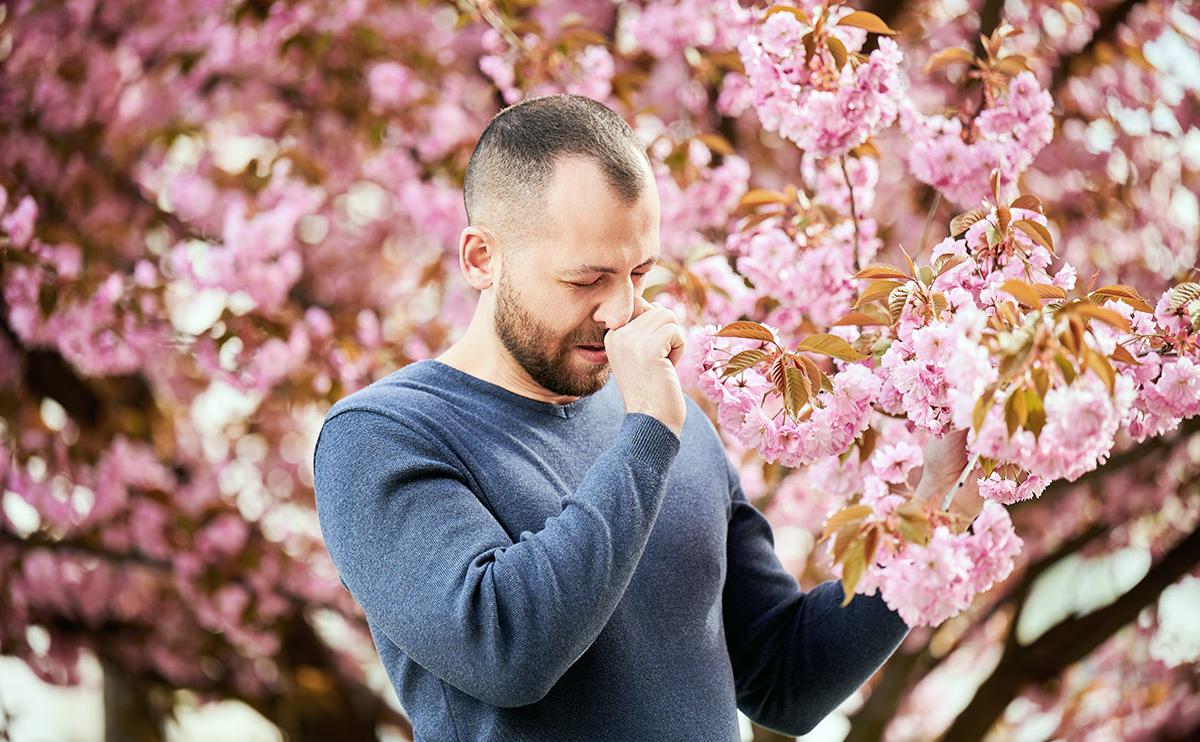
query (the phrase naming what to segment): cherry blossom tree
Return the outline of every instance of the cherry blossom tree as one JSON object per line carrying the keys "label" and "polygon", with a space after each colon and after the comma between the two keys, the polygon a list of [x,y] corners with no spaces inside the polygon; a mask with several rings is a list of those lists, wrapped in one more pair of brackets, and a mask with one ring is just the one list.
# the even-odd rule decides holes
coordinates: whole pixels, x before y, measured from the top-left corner
{"label": "cherry blossom tree", "polygon": [[[646,295],[674,309],[690,329],[684,388],[713,417],[753,502],[772,519],[779,552],[803,586],[840,578],[847,597],[878,592],[915,630],[864,692],[849,724],[850,739],[971,738],[1035,727],[1048,735],[1099,739],[1186,736],[1200,728],[1200,647],[1185,621],[1200,575],[1200,313],[1196,6],[1171,0],[910,3],[645,1],[429,2],[19,0],[0,9],[0,649],[54,684],[77,684],[81,652],[102,662],[111,725],[154,728],[182,698],[244,700],[290,735],[376,738],[381,725],[412,733],[380,682],[364,619],[327,559],[313,512],[311,449],[331,402],[408,362],[437,354],[467,326],[475,298],[456,268],[463,171],[478,133],[501,107],[535,95],[568,91],[599,99],[625,115],[650,152],[662,204],[662,266]],[[1145,561],[1136,578],[1108,598],[1037,622],[1048,580],[1126,554]],[[971,460],[959,480],[985,498],[976,518],[951,507],[950,492],[918,492],[923,446],[964,429]],[[971,693],[947,703],[968,676]]]}

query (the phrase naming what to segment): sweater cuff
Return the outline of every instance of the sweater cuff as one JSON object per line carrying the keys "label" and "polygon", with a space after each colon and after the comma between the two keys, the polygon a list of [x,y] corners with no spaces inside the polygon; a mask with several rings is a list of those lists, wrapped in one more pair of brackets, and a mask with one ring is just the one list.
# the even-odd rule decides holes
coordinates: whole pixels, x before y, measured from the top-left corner
{"label": "sweater cuff", "polygon": [[657,418],[645,413],[626,413],[622,426],[621,434],[629,437],[629,449],[632,457],[649,463],[665,465],[669,464],[677,454],[681,446],[681,439],[667,425]]}

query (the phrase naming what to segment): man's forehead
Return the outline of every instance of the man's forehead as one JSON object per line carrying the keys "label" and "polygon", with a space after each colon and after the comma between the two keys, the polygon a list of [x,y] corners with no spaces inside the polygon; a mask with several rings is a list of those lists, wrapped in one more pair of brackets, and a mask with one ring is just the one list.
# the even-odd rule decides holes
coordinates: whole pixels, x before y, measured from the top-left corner
{"label": "man's forehead", "polygon": [[[587,262],[580,264],[574,261],[567,262],[567,266],[563,273],[567,275],[579,275],[591,273],[604,273],[615,274],[623,272],[623,268],[613,265],[612,261],[596,262]],[[655,255],[634,267],[637,268],[643,268],[651,266],[657,262],[659,256]]]}

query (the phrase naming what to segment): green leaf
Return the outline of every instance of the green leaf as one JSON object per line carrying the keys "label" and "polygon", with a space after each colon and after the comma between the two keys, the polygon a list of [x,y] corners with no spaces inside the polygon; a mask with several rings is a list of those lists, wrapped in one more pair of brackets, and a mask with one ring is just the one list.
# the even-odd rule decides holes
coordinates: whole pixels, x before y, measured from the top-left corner
{"label": "green leaf", "polygon": [[1054,361],[1063,375],[1065,383],[1071,384],[1076,376],[1076,371],[1074,366],[1064,353],[1060,351],[1054,355]]}
{"label": "green leaf", "polygon": [[1026,418],[1023,424],[1026,429],[1033,433],[1036,439],[1037,439],[1046,422],[1045,412],[1042,398],[1036,390],[1027,388],[1024,391],[1025,406],[1027,410]]}

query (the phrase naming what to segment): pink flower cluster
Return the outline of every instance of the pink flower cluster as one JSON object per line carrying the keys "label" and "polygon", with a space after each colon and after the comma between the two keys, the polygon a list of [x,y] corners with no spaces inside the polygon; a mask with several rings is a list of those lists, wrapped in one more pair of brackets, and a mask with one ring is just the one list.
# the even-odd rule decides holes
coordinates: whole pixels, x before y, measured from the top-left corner
{"label": "pink flower cluster", "polygon": [[[478,67],[499,89],[506,103],[513,104],[523,99],[564,92],[577,94],[603,101],[612,93],[612,79],[615,72],[615,62],[610,52],[603,46],[596,44],[589,45],[547,72],[549,78],[538,81],[526,81],[518,85],[517,74],[521,61],[517,50],[508,49],[504,40],[496,30],[490,28],[482,37],[484,49],[489,52],[479,58]],[[531,53],[541,54],[546,41],[529,32],[522,40]]]}
{"label": "pink flower cluster", "polygon": [[[709,234],[724,232],[732,212],[748,189],[750,170],[748,163],[740,157],[733,155],[725,156],[720,165],[712,167],[712,152],[702,141],[694,139],[688,144],[688,159],[701,175],[695,180],[680,188],[667,166],[655,163],[655,175],[660,201],[660,239],[664,251],[677,259],[685,259],[698,248],[714,248]],[[662,138],[661,143],[669,146],[669,142]]]}
{"label": "pink flower cluster", "polygon": [[[779,219],[771,218],[747,232],[731,232],[726,241],[726,252],[734,256],[738,273],[750,280],[758,297],[773,297],[779,301],[779,307],[764,318],[766,322],[780,328],[782,337],[790,341],[802,319],[807,318],[819,324],[831,324],[848,311],[855,295],[854,283],[849,277],[854,273],[853,224],[848,221],[840,222],[830,230],[816,223],[794,237],[783,230]],[[864,220],[860,225],[861,262],[868,262],[880,244],[874,233],[875,220]]]}
{"label": "pink flower cluster", "polygon": [[1183,419],[1200,414],[1200,362],[1188,357],[1167,357],[1151,352],[1140,358],[1142,365],[1129,369],[1140,384],[1138,397],[1126,421],[1126,430],[1136,442],[1174,429]]}
{"label": "pink flower cluster", "polygon": [[877,564],[859,584],[858,592],[870,595],[878,588],[883,599],[909,626],[935,626],[969,607],[974,598],[1008,576],[1023,542],[1014,530],[1006,508],[988,500],[968,532],[954,534],[943,525],[936,528],[928,545],[905,543],[894,555],[884,551]]}
{"label": "pink flower cluster", "polygon": [[900,110],[900,126],[913,144],[908,156],[909,171],[919,180],[936,188],[951,202],[971,207],[990,194],[989,178],[992,170],[999,167],[1001,187],[1006,192],[1029,166],[1039,151],[1050,142],[1053,134],[1052,100],[1048,92],[1041,89],[1032,73],[1024,71],[1013,78],[1004,97],[978,115],[972,130],[965,130],[961,119],[938,114],[923,116],[909,105]]}
{"label": "pink flower cluster", "polygon": [[832,376],[833,392],[822,391],[817,395],[822,407],[815,407],[807,419],[797,422],[786,415],[774,387],[757,367],[721,380],[715,361],[749,346],[745,340],[716,337],[717,327],[710,324],[701,340],[700,356],[702,360],[697,384],[702,393],[718,405],[718,422],[724,430],[745,446],[756,448],[767,463],[779,462],[788,467],[800,466],[844,451],[869,423],[871,404],[880,386],[879,380],[863,365],[850,364]]}
{"label": "pink flower cluster", "polygon": [[234,199],[225,207],[222,234],[223,242],[198,253],[189,242],[177,244],[172,253],[172,267],[179,275],[188,277],[196,286],[220,288],[230,292],[244,291],[262,311],[273,312],[286,301],[288,293],[302,273],[301,246],[296,236],[296,227],[301,218],[317,210],[325,200],[322,189],[309,186],[290,174],[290,168],[285,165],[274,169],[270,180],[253,205],[243,198]]}
{"label": "pink flower cluster", "polygon": [[[747,34],[738,45],[753,106],[764,128],[796,143],[801,149],[823,157],[836,157],[844,154],[891,124],[896,118],[905,89],[899,66],[904,56],[891,38],[881,37],[877,49],[871,52],[866,62],[856,66],[850,61],[839,69],[830,51],[821,43],[806,64],[802,37],[812,29],[790,13],[775,13],[768,17],[755,34]],[[850,50],[860,49],[866,34],[834,26],[829,30]]]}
{"label": "pink flower cluster", "polygon": [[639,46],[655,58],[661,59],[681,54],[688,47],[699,49],[730,49],[753,22],[753,14],[736,0],[669,0],[665,2],[649,3],[642,7],[636,4],[625,4],[620,26],[631,34]]}

